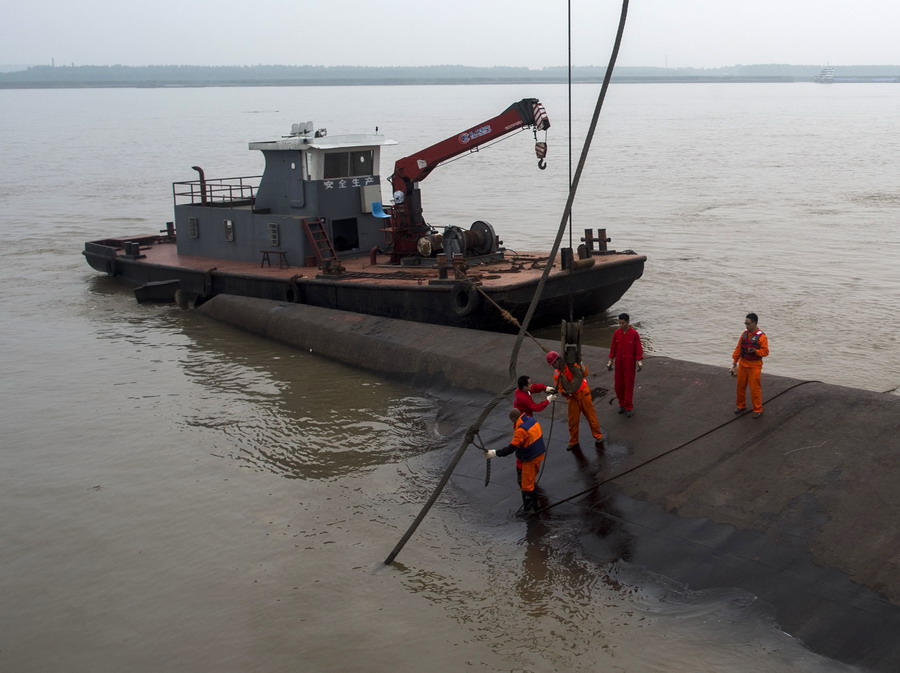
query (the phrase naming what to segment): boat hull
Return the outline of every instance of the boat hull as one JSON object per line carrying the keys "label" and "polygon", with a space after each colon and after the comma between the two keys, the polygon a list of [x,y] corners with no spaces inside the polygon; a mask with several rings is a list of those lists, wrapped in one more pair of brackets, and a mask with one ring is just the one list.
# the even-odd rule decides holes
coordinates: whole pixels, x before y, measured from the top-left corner
{"label": "boat hull", "polygon": [[[207,268],[194,258],[194,265],[155,263],[150,255],[122,255],[108,240],[86,243],[84,256],[92,268],[137,286],[166,282],[175,286],[197,306],[218,293],[275,300],[426,323],[504,332],[517,331],[517,326],[504,316],[504,310],[521,322],[524,318],[538,285],[539,273],[533,272],[524,279],[516,275],[483,283],[477,291],[465,282],[450,280],[360,280],[351,274],[327,276],[303,267],[283,271],[219,269],[216,259],[206,260]],[[617,302],[642,274],[646,257],[633,254],[617,254],[581,271],[555,271],[548,277],[529,326],[535,329],[557,323],[561,320],[599,314]]]}

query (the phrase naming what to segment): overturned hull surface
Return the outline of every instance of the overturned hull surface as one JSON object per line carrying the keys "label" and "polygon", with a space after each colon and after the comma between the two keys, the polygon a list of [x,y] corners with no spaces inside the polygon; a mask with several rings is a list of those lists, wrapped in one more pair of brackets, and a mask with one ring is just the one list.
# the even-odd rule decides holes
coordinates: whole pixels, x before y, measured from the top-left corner
{"label": "overturned hull surface", "polygon": [[[779,626],[819,654],[878,671],[900,671],[900,651],[895,636],[900,628],[900,490],[900,449],[895,428],[900,412],[900,397],[763,374],[764,412],[761,418],[733,414],[734,381],[723,369],[655,356],[638,376],[634,417],[616,414],[612,392],[595,400],[606,442],[597,450],[582,427],[583,450],[566,452],[565,407],[559,402],[538,415],[550,445],[539,485],[543,511],[533,517],[552,530],[555,521],[581,522],[581,547],[600,564],[627,563],[657,572],[692,589],[736,588],[769,606]],[[515,342],[514,336],[430,326],[291,304],[221,295],[200,308],[205,314],[264,337],[271,338],[434,391],[456,389],[454,407],[461,409],[458,433],[461,438],[480,404],[509,385],[508,359]],[[511,518],[521,503],[511,459],[495,459],[492,480],[484,486],[485,462],[482,451],[470,445],[450,483],[477,510]],[[479,433],[487,448],[503,447],[509,439],[508,405],[499,404]],[[526,339],[518,356],[518,372],[546,382],[544,352]],[[583,360],[594,369],[606,359],[606,349],[583,347]],[[604,371],[589,375],[589,386],[612,391],[611,375]]]}

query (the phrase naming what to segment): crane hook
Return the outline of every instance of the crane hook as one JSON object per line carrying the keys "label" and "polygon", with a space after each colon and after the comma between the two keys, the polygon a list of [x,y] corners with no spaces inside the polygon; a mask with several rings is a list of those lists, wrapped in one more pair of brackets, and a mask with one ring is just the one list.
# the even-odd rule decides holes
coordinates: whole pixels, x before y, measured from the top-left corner
{"label": "crane hook", "polygon": [[546,155],[547,151],[547,142],[535,142],[535,152],[538,159],[538,168],[543,171],[546,167],[546,163],[544,159]]}

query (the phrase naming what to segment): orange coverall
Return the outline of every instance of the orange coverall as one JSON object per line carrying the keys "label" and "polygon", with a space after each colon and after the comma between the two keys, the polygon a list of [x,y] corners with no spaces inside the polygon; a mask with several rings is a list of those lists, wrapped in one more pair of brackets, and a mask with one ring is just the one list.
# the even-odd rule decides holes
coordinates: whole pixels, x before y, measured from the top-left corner
{"label": "orange coverall", "polygon": [[524,414],[515,422],[513,438],[508,446],[496,452],[497,456],[502,457],[514,452],[521,463],[520,489],[525,493],[530,493],[534,491],[541,464],[545,458],[545,446],[540,425],[534,417]]}
{"label": "orange coverall", "polygon": [[732,361],[738,361],[736,408],[743,410],[746,406],[746,389],[749,384],[753,412],[762,413],[761,371],[763,364],[762,358],[769,355],[768,341],[766,335],[760,330],[750,333],[745,330],[739,339],[732,356]]}
{"label": "orange coverall", "polygon": [[[580,415],[583,414],[587,420],[592,434],[596,442],[601,442],[603,436],[592,401],[591,391],[587,381],[588,369],[584,364],[573,364],[571,368],[580,368],[584,378],[578,389],[569,395],[559,383],[561,373],[559,369],[554,370],[554,388],[568,400],[568,425],[570,437],[569,446],[579,444],[579,429]],[[564,365],[562,374],[568,382],[574,381],[575,375],[568,365]]]}

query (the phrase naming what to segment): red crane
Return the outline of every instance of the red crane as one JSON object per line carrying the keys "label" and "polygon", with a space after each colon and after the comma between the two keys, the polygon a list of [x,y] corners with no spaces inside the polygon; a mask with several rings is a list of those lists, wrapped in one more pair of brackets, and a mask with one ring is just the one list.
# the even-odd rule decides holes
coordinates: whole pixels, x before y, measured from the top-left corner
{"label": "red crane", "polygon": [[[418,239],[430,233],[432,228],[423,219],[420,190],[418,184],[442,163],[505,135],[525,127],[532,127],[537,141],[537,132],[550,128],[549,119],[542,104],[535,98],[527,98],[511,105],[499,115],[464,131],[397,161],[393,173],[389,178],[393,189],[394,205],[391,209],[390,229],[392,244],[391,263],[399,263],[400,258],[416,253]],[[536,142],[536,149],[540,168],[544,167],[543,158],[546,152],[546,143]]]}

